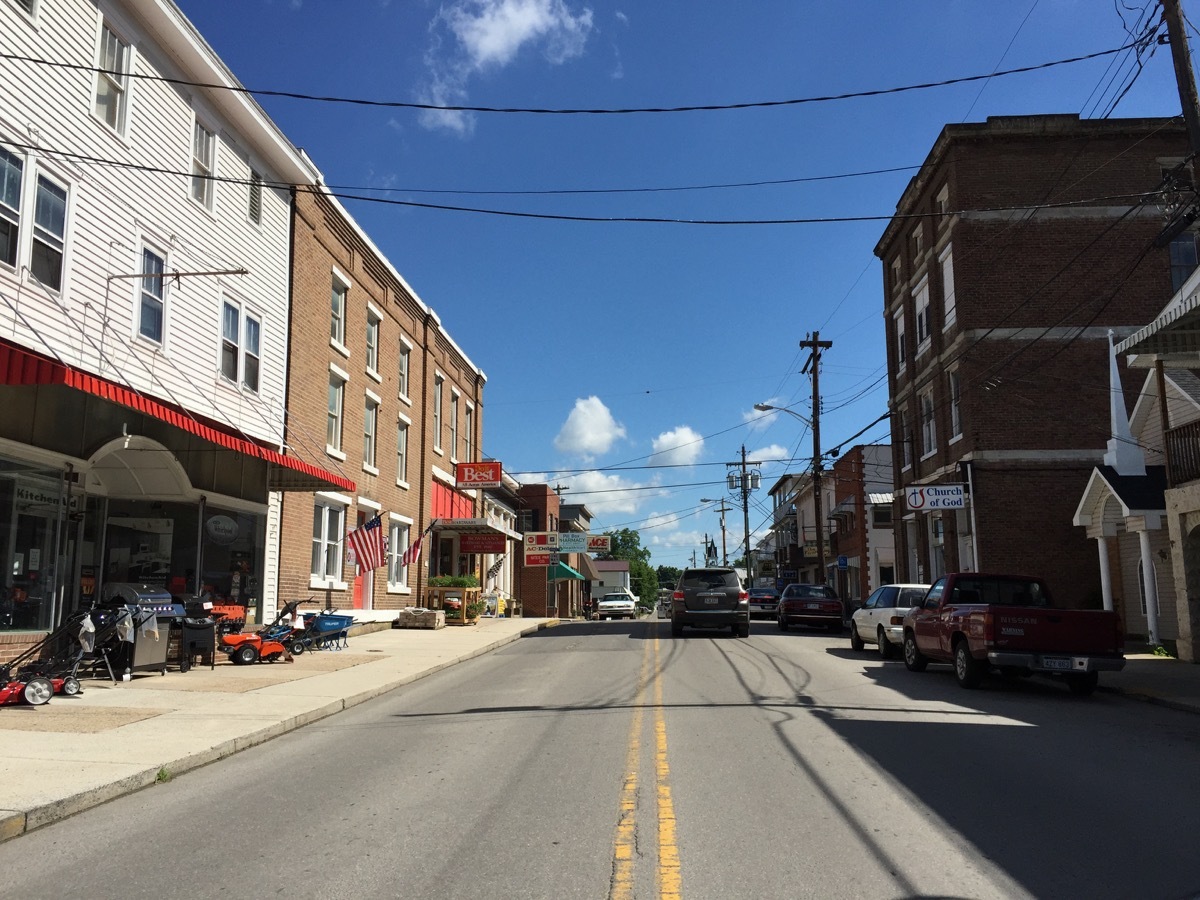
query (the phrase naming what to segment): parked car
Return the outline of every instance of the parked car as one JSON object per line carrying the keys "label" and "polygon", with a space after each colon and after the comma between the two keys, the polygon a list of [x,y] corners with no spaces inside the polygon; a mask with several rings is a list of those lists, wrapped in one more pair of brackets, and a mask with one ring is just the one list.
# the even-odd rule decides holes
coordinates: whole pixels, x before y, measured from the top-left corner
{"label": "parked car", "polygon": [[787,631],[791,625],[806,625],[824,627],[832,631],[841,631],[844,626],[844,605],[834,590],[826,585],[794,583],[785,587],[780,597],[777,609],[777,623],[780,630]]}
{"label": "parked car", "polygon": [[748,590],[750,614],[751,618],[757,615],[768,618],[775,617],[779,599],[779,592],[773,588],[752,588]]}
{"label": "parked car", "polygon": [[736,570],[729,567],[708,567],[683,570],[671,600],[671,628],[673,636],[682,636],[684,627],[720,628],[730,627],[735,637],[749,636],[749,597]]}
{"label": "parked car", "polygon": [[920,606],[914,607],[904,618],[904,659],[908,670],[922,672],[929,662],[952,662],[956,679],[963,688],[975,688],[992,668],[1015,675],[1044,674],[1063,678],[1074,694],[1089,695],[1097,688],[1099,671],[1118,671],[1124,667],[1124,635],[1119,615],[1114,611],[1054,608],[1047,585],[1041,579],[1021,575],[950,573],[935,581]]}
{"label": "parked car", "polygon": [[614,592],[602,596],[597,605],[597,614],[600,619],[605,620],[612,618],[624,618],[635,619],[637,615],[637,608],[635,599],[632,595],[621,592]]}
{"label": "parked car", "polygon": [[884,659],[891,659],[895,654],[895,648],[903,647],[903,620],[910,608],[921,605],[930,586],[921,584],[891,584],[879,587],[867,599],[862,606],[853,613],[850,623],[850,645],[855,652],[863,650],[865,644],[876,644],[880,656]]}

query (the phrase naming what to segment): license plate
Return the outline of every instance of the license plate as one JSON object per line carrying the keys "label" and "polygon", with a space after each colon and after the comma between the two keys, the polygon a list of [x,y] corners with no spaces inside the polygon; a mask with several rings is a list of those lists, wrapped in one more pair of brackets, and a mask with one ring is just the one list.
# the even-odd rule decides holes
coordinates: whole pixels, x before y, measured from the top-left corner
{"label": "license plate", "polygon": [[1043,658],[1042,663],[1045,668],[1054,669],[1070,670],[1072,666],[1071,660],[1067,658]]}
{"label": "license plate", "polygon": [[705,597],[705,604],[716,604],[719,598],[715,597]]}
{"label": "license plate", "polygon": [[822,608],[820,603],[808,603],[805,608],[812,610],[818,610]]}

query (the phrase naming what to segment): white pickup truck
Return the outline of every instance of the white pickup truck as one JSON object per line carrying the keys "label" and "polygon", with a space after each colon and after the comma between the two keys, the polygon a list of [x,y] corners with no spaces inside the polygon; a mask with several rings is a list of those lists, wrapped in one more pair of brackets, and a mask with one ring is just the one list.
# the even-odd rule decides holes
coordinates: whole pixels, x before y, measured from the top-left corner
{"label": "white pickup truck", "polygon": [[631,595],[621,592],[604,594],[597,603],[597,614],[599,619],[604,620],[612,618],[624,618],[635,619],[637,615],[636,599]]}

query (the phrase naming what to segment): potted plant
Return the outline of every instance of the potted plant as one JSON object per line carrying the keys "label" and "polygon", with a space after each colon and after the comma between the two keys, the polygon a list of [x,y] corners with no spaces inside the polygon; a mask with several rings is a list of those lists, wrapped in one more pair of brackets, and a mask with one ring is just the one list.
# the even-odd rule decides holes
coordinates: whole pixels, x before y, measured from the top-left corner
{"label": "potted plant", "polygon": [[445,575],[434,576],[428,579],[428,585],[431,587],[453,587],[458,588],[475,587],[479,587],[479,578],[473,574],[457,576]]}

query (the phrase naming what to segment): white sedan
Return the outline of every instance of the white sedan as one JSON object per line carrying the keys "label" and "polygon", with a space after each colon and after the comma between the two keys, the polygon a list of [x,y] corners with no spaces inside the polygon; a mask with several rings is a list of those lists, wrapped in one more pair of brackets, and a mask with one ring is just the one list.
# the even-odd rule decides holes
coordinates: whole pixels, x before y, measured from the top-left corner
{"label": "white sedan", "polygon": [[612,618],[627,618],[632,619],[636,618],[636,602],[634,597],[628,594],[620,593],[613,593],[602,596],[597,605],[598,618],[605,620]]}
{"label": "white sedan", "polygon": [[853,613],[850,626],[850,642],[853,650],[861,651],[867,643],[876,644],[880,656],[884,659],[891,659],[897,647],[903,646],[903,618],[910,608],[921,605],[930,585],[914,584],[892,584],[883,586],[873,592],[862,606]]}

